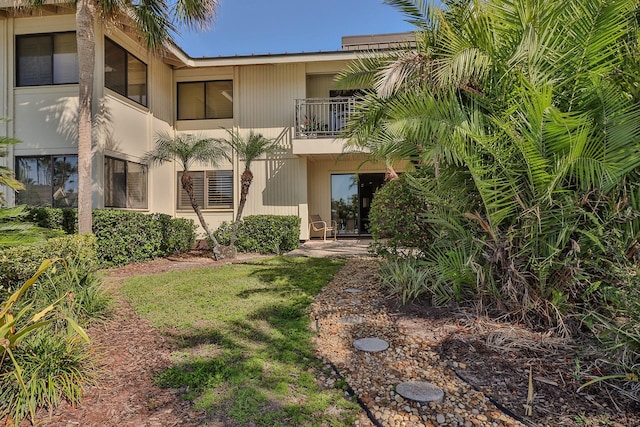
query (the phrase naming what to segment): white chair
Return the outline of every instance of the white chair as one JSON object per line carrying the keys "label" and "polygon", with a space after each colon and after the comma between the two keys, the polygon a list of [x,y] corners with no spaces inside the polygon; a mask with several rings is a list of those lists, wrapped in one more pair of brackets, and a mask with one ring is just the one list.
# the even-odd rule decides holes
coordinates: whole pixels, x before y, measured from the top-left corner
{"label": "white chair", "polygon": [[318,232],[322,231],[324,240],[326,241],[327,233],[333,232],[333,237],[336,241],[337,233],[337,222],[332,220],[328,223],[321,218],[320,215],[310,215],[309,232],[309,236],[311,237],[311,231]]}

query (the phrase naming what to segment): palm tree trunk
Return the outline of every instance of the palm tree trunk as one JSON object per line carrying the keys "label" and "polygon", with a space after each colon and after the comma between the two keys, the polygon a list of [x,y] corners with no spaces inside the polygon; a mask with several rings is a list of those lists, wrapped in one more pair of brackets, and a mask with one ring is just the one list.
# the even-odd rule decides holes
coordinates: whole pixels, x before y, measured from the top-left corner
{"label": "palm tree trunk", "polygon": [[92,116],[91,109],[95,62],[95,50],[94,17],[96,13],[95,1],[87,0],[78,0],[76,8],[77,45],[79,68],[79,96],[78,123],[78,234],[87,234],[92,232]]}
{"label": "palm tree trunk", "polygon": [[219,260],[223,258],[222,254],[220,252],[218,241],[210,230],[202,214],[200,208],[193,192],[193,185],[191,176],[188,171],[184,171],[181,178],[181,184],[186,193],[188,194],[192,208],[196,214],[202,227],[209,238],[212,242],[213,247],[212,250],[214,259]]}
{"label": "palm tree trunk", "polygon": [[237,236],[237,232],[238,228],[246,202],[249,189],[253,179],[253,174],[249,169],[245,169],[241,177],[241,188],[239,205],[230,240],[230,246],[234,246]]}

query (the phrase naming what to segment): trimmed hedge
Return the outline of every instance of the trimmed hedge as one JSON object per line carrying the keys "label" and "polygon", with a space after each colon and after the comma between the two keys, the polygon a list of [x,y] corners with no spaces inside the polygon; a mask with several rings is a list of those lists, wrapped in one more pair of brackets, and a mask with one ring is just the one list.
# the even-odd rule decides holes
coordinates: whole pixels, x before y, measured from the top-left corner
{"label": "trimmed hedge", "polygon": [[[161,256],[188,251],[194,246],[196,226],[192,220],[177,218],[164,214],[147,214],[122,210],[98,209],[93,211],[93,232],[97,239],[97,254],[100,266],[104,267],[124,265],[134,262],[149,260]],[[77,231],[77,211],[72,209],[40,208],[32,208],[30,212],[29,218],[40,226],[55,229],[61,229],[69,233]]]}
{"label": "trimmed hedge", "polygon": [[30,245],[8,247],[0,249],[0,287],[2,291],[10,291],[18,288],[35,273],[44,259],[53,258],[63,258],[69,260],[73,260],[76,264],[89,271],[95,271],[99,265],[96,248],[96,238],[92,235],[70,235],[49,239],[42,243]]}
{"label": "trimmed hedge", "polygon": [[[264,254],[271,253],[278,254],[296,249],[299,245],[300,237],[300,225],[301,221],[298,216],[260,215],[244,217],[239,224],[237,238],[235,245],[238,251],[243,252],[255,252]],[[233,223],[223,222],[214,234],[221,245],[229,245]]]}

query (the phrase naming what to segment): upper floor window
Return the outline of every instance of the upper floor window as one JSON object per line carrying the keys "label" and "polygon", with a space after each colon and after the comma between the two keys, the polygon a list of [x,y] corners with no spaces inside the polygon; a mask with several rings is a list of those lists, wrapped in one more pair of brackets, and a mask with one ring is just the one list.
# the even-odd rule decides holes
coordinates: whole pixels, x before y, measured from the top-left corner
{"label": "upper floor window", "polygon": [[105,86],[110,89],[142,105],[147,106],[147,65],[118,45],[109,39],[105,39],[105,62],[104,66],[105,78]]}
{"label": "upper floor window", "polygon": [[147,209],[147,167],[144,165],[128,161],[110,157],[105,157],[104,180],[104,197],[105,207],[143,209]]}
{"label": "upper floor window", "polygon": [[24,184],[25,188],[16,193],[17,204],[25,204],[29,206],[66,207],[77,207],[78,179],[78,169],[77,156],[46,156],[16,157],[16,178]]}
{"label": "upper floor window", "polygon": [[[194,196],[199,206],[205,209],[233,209],[233,170],[216,170],[214,171],[189,171],[192,178]],[[182,188],[181,181],[183,172],[178,172],[178,209],[191,209],[192,207],[190,199],[186,191]]]}
{"label": "upper floor window", "polygon": [[17,87],[78,83],[78,60],[76,40],[76,35],[73,31],[64,33],[59,33],[16,36],[16,83]]}
{"label": "upper floor window", "polygon": [[178,98],[177,112],[178,120],[203,119],[224,119],[233,118],[233,80],[218,80],[216,81],[194,82],[182,82],[177,84],[177,100]]}

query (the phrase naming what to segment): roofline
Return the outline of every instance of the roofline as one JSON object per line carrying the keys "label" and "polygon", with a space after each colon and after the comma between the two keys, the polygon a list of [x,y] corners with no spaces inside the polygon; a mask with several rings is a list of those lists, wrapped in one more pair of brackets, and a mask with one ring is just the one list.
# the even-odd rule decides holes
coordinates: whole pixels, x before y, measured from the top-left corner
{"label": "roofline", "polygon": [[238,55],[213,57],[193,58],[188,55],[178,45],[172,44],[168,47],[172,54],[184,64],[184,67],[202,67],[225,66],[248,65],[275,64],[306,62],[323,62],[339,60],[353,60],[371,51],[331,51],[309,52],[266,54]]}

